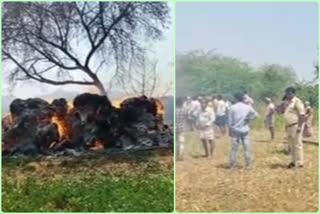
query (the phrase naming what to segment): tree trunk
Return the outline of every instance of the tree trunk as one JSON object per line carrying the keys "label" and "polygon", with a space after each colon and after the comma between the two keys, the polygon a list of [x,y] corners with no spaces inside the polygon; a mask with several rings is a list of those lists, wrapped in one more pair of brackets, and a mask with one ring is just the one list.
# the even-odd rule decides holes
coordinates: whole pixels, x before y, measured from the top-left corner
{"label": "tree trunk", "polygon": [[97,77],[95,80],[94,78],[94,85],[96,86],[100,93],[100,95],[102,95],[106,96],[107,99],[110,105],[112,105],[112,103],[109,98],[105,89],[103,85]]}
{"label": "tree trunk", "polygon": [[97,76],[97,75],[92,72],[90,68],[86,67],[82,69],[82,70],[90,76],[93,81],[95,86],[96,86],[99,91],[101,95],[104,95],[108,97],[107,94],[107,93],[103,85]]}
{"label": "tree trunk", "polygon": [[101,82],[97,79],[98,80],[93,81],[96,83],[94,83],[95,85],[98,89],[100,93],[100,94],[104,95],[108,97],[107,94],[107,93],[104,87]]}

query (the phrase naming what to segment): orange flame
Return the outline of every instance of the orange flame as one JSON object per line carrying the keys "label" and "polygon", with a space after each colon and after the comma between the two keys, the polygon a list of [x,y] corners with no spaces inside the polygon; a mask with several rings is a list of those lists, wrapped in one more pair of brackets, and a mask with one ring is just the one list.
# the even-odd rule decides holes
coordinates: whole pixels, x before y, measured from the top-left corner
{"label": "orange flame", "polygon": [[104,147],[104,143],[103,140],[97,140],[94,142],[94,146],[90,147],[90,150],[96,151],[98,150],[102,150],[106,147]]}
{"label": "orange flame", "polygon": [[10,113],[7,114],[3,117],[1,122],[2,126],[2,134],[7,130],[13,127],[15,123],[15,120],[12,114]]}
{"label": "orange flame", "polygon": [[157,108],[157,114],[160,115],[164,115],[165,111],[165,109],[164,105],[159,99],[155,99],[155,101]]}
{"label": "orange flame", "polygon": [[66,120],[65,119],[65,118],[57,116],[53,116],[51,119],[51,122],[56,124],[57,126],[58,131],[60,138],[69,138],[70,133],[69,132]]}
{"label": "orange flame", "polygon": [[68,114],[72,108],[73,110],[73,106],[74,107],[72,102],[68,101],[67,104]]}
{"label": "orange flame", "polygon": [[14,121],[13,117],[11,113],[9,113],[5,114],[2,118],[2,121],[3,123],[12,124],[14,123]]}
{"label": "orange flame", "polygon": [[[60,138],[69,139],[70,135],[70,131],[65,117],[64,116],[54,115],[51,119],[51,123],[55,123],[57,126],[58,131]],[[71,102],[67,102],[67,115],[73,108],[73,104]]]}

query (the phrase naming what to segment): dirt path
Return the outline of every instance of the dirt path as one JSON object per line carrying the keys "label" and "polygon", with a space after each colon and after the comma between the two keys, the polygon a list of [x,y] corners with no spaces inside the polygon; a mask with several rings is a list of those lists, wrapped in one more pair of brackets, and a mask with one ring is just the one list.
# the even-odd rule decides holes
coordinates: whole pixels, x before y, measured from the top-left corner
{"label": "dirt path", "polygon": [[[278,133],[275,142],[271,143],[268,140],[268,133],[264,131],[254,131],[251,135],[255,157],[255,161],[253,169],[249,170],[243,169],[239,169],[232,171],[226,168],[229,160],[229,137],[222,137],[217,140],[216,148],[213,159],[208,159],[200,157],[203,153],[197,134],[193,133],[186,134],[186,156],[184,161],[176,162],[176,211],[179,212],[314,212],[318,210],[318,145],[313,143],[305,143],[305,168],[301,170],[289,170],[286,167],[289,162],[289,157],[285,154],[284,133]],[[238,158],[238,162],[243,165],[244,160],[241,148]],[[310,141],[317,141],[313,139]]]}

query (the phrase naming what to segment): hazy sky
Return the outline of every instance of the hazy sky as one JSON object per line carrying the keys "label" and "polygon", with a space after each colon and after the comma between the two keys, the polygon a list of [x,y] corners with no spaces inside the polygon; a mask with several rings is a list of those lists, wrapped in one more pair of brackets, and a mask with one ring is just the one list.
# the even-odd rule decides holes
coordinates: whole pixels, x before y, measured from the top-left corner
{"label": "hazy sky", "polygon": [[[172,21],[170,28],[164,32],[163,40],[153,42],[149,47],[153,53],[152,56],[153,58],[158,60],[158,71],[161,77],[160,81],[163,85],[167,85],[168,82],[173,82],[174,72],[173,62],[174,58],[174,45],[173,12],[173,4],[169,2],[169,5],[171,9],[171,14],[170,14]],[[6,78],[8,75],[8,73],[4,66],[1,72],[2,72],[2,92],[4,96],[11,92],[15,97],[26,98],[39,96],[61,90],[66,91],[79,91],[79,93],[85,91],[89,91],[91,92],[96,91],[95,87],[86,87],[70,85],[62,86],[53,86],[32,81],[24,82],[18,82],[17,86],[12,89],[9,84]],[[101,77],[102,82],[107,82],[109,78],[108,76],[112,76],[114,68],[111,68],[111,73]],[[119,91],[119,87],[118,89],[115,83],[112,90]],[[172,95],[173,90],[169,91]],[[109,86],[104,86],[107,88]]]}
{"label": "hazy sky", "polygon": [[181,52],[197,49],[208,50],[216,49],[216,52],[221,54],[240,58],[248,62],[255,67],[267,63],[278,63],[284,65],[291,65],[294,69],[300,79],[310,80],[314,78],[313,73],[313,64],[317,58],[318,36],[318,8],[316,3],[304,2],[287,3],[271,2],[244,2],[240,3],[232,2],[178,2],[176,5],[176,51]]}

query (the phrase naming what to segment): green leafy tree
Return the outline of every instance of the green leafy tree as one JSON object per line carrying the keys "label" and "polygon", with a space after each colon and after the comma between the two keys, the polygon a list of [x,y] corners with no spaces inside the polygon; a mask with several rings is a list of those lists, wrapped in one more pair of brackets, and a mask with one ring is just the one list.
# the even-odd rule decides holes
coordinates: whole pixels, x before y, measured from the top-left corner
{"label": "green leafy tree", "polygon": [[303,101],[309,101],[312,107],[318,107],[318,85],[312,85],[302,82],[298,83],[296,83],[297,92],[297,96]]}
{"label": "green leafy tree", "polygon": [[294,85],[296,81],[296,76],[292,68],[292,67],[273,64],[269,65],[268,64],[264,65],[258,69],[258,75],[260,76],[259,80],[261,84],[264,87],[260,87],[258,92],[257,92],[260,98],[260,99],[264,99],[265,97],[269,97],[273,99],[274,100],[279,100],[283,95],[285,88]]}
{"label": "green leafy tree", "polygon": [[297,82],[295,73],[292,67],[275,64],[266,64],[257,69],[252,68],[249,64],[236,58],[220,55],[213,52],[192,51],[187,53],[177,55],[176,60],[176,90],[177,96],[196,95],[215,95],[220,94],[229,99],[237,92],[246,91],[260,104],[266,96],[277,102],[282,98],[285,88],[291,86],[297,86],[299,94],[303,100],[309,100],[313,106],[317,106],[318,98],[317,85],[303,84]]}

